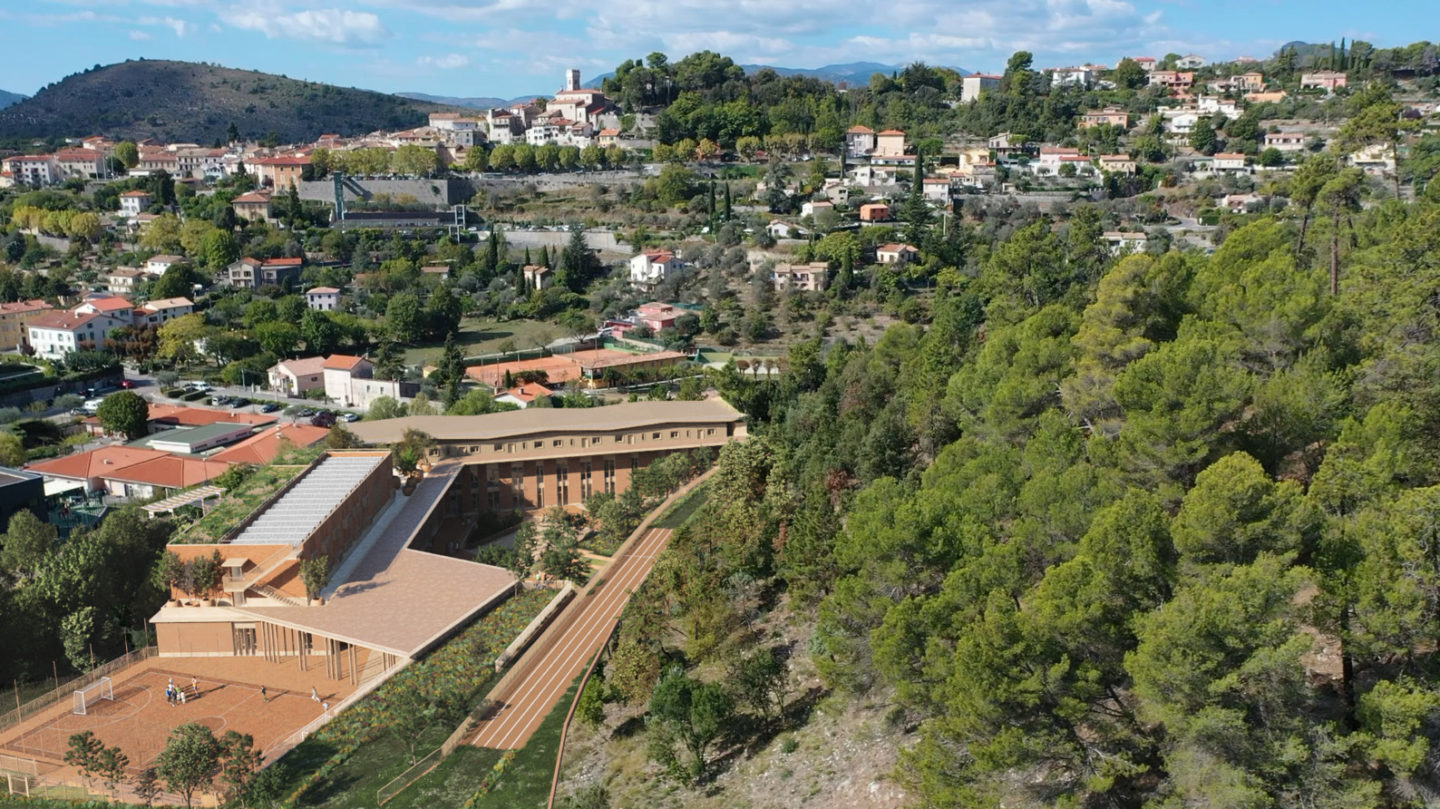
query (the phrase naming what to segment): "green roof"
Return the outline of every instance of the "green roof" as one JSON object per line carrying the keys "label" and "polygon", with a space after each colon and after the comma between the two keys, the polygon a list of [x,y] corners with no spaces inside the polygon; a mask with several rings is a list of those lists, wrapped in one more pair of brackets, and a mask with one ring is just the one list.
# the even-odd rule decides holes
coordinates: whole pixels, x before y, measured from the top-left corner
{"label": "green roof", "polygon": [[[225,422],[195,427],[181,427],[152,434],[130,442],[129,446],[136,446],[153,448],[153,442],[172,442],[193,445],[208,442],[227,435],[233,435],[242,430],[247,434],[253,430],[253,426],[234,422]],[[244,438],[243,433],[237,441]]]}

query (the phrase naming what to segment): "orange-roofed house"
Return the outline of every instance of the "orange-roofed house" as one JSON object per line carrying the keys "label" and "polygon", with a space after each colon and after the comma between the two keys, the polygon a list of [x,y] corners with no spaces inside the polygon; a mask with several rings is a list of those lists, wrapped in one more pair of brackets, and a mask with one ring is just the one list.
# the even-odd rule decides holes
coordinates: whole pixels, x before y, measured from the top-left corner
{"label": "orange-roofed house", "polygon": [[320,286],[312,288],[306,291],[306,301],[309,309],[317,311],[334,311],[338,309],[341,290],[333,287]]}
{"label": "orange-roofed house", "polygon": [[97,179],[105,176],[105,156],[100,152],[89,149],[79,148],[77,149],[63,149],[55,153],[55,160],[60,178],[66,178]]}
{"label": "orange-roofed house", "polygon": [[631,258],[629,264],[630,281],[632,285],[642,287],[652,287],[681,272],[684,268],[684,262],[670,250],[647,250]]}
{"label": "orange-roofed house", "polygon": [[0,303],[0,346],[8,350],[17,350],[23,345],[27,344],[28,332],[28,325],[41,314],[54,311],[54,307],[45,301],[34,298],[34,300]]}
{"label": "orange-roofed house", "polygon": [[603,129],[598,133],[597,144],[602,148],[608,148],[614,146],[619,146],[619,142],[621,134],[621,130],[612,128]]}
{"label": "orange-roofed house", "polygon": [[241,463],[259,466],[271,463],[286,446],[309,447],[324,441],[330,431],[326,428],[297,423],[293,424],[279,424],[261,431],[246,439],[210,456],[210,460],[234,464]]}
{"label": "orange-roofed house", "polygon": [[114,496],[136,500],[147,500],[172,494],[184,489],[207,483],[225,472],[231,464],[219,461],[162,452],[159,457],[138,462],[112,472],[104,472],[101,479],[107,492]]}
{"label": "orange-roofed house", "polygon": [[373,377],[373,364],[368,360],[359,356],[334,354],[326,358],[323,365],[324,386],[327,398],[343,405],[351,405],[350,387],[352,379],[359,378],[368,379]]}
{"label": "orange-roofed house", "polygon": [[1078,128],[1085,129],[1104,125],[1118,127],[1122,129],[1128,129],[1130,125],[1129,113],[1124,109],[1116,107],[1106,107],[1099,110],[1089,110],[1083,113],[1078,123]]}
{"label": "orange-roofed house", "polygon": [[[246,426],[251,429],[270,425],[278,421],[277,417],[266,414],[241,412],[165,404],[149,403],[147,422],[151,433],[182,427],[205,427],[218,424]],[[82,424],[89,434],[99,436],[108,434],[97,418],[92,416],[83,420]]]}
{"label": "orange-roofed house", "polygon": [[324,370],[325,366],[325,358],[317,356],[299,359],[282,360],[268,370],[269,384],[270,388],[288,397],[303,396],[311,390],[323,390],[325,386]]}
{"label": "orange-roofed house", "polygon": [[107,480],[126,469],[135,465],[167,456],[166,452],[145,448],[119,445],[105,447],[29,464],[24,468],[52,480],[67,480],[84,482],[89,490],[102,491],[118,496],[124,496],[123,485],[112,491],[107,484]]}
{"label": "orange-roofed house", "polygon": [[45,359],[61,359],[75,350],[104,349],[108,344],[109,334],[115,329],[132,325],[131,308],[127,305],[118,317],[112,313],[55,311],[43,312],[33,317],[27,325],[29,343],[38,357]]}
{"label": "orange-roofed house", "polygon": [[194,312],[194,302],[184,297],[177,297],[153,300],[133,310],[136,325],[153,326],[157,327],[177,318]]}
{"label": "orange-roofed house", "polygon": [[120,213],[127,218],[133,218],[148,209],[153,201],[153,197],[149,192],[141,190],[124,191],[119,197],[120,207]]}
{"label": "orange-roofed house", "polygon": [[532,290],[543,290],[553,284],[554,275],[550,268],[543,265],[525,265],[522,269],[522,276],[527,289]]}
{"label": "orange-roofed house", "polygon": [[278,189],[283,189],[292,186],[298,188],[305,170],[311,162],[309,157],[282,156],[253,159],[245,164],[255,176],[260,185]]}
{"label": "orange-roofed house", "polygon": [[258,189],[236,197],[230,202],[237,218],[252,221],[270,222],[273,218],[273,205],[270,192],[266,189]]}
{"label": "orange-roofed house", "polygon": [[663,330],[673,328],[678,317],[687,314],[685,310],[659,302],[647,302],[637,308],[637,319],[653,332],[657,334]]}
{"label": "orange-roofed house", "polygon": [[298,284],[304,264],[304,259],[299,257],[258,259],[245,257],[227,267],[225,272],[220,275],[219,281],[224,285],[254,289],[270,285],[280,286]]}
{"label": "orange-roofed house", "polygon": [[495,397],[495,401],[504,403],[513,404],[523,409],[528,407],[541,397],[549,397],[552,393],[550,389],[537,383],[527,383],[509,389]]}
{"label": "orange-roofed house", "polygon": [[128,299],[122,296],[108,296],[90,299],[76,306],[73,311],[77,314],[90,314],[94,313],[109,314],[131,312],[134,308],[134,304]]}
{"label": "orange-roofed house", "polygon": [[876,261],[880,264],[903,266],[918,260],[920,251],[912,245],[900,243],[890,243],[877,247],[876,252]]}
{"label": "orange-roofed house", "polygon": [[873,155],[884,157],[899,157],[905,155],[906,145],[904,132],[897,129],[881,131],[876,136],[876,144]]}
{"label": "orange-roofed house", "polygon": [[882,203],[868,203],[860,206],[859,213],[859,218],[861,222],[881,222],[888,221],[891,217],[890,207]]}
{"label": "orange-roofed house", "polygon": [[876,147],[876,134],[874,130],[857,124],[846,131],[846,145],[847,153],[853,157],[862,157],[871,153]]}

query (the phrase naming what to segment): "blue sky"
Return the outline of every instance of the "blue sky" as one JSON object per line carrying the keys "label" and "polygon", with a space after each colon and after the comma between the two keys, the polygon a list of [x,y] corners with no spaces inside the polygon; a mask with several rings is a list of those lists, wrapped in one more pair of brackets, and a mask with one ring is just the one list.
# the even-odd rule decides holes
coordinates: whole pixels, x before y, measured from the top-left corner
{"label": "blue sky", "polygon": [[1268,55],[1282,42],[1360,38],[1382,47],[1406,44],[1440,29],[1440,4],[1432,0],[1389,0],[1371,5],[1339,0],[921,0],[863,3],[832,0],[590,0],[576,5],[543,0],[0,0],[0,27],[8,44],[0,58],[0,88],[27,94],[88,66],[144,57],[202,61],[381,91],[506,97],[557,90],[566,67],[579,67],[586,78],[611,70],[619,61],[661,49],[675,59],[695,50],[712,49],[742,61],[804,68],[857,60],[897,64],[919,61],[997,72],[1015,49],[1032,50],[1039,68],[1092,61],[1112,64],[1123,56],[1195,52],[1212,59]]}

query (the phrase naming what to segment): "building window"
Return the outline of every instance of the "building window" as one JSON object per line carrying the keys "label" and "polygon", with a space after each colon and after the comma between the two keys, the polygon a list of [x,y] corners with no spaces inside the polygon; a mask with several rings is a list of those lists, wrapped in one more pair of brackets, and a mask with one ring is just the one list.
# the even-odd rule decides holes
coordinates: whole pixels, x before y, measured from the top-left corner
{"label": "building window", "polygon": [[615,495],[615,462],[613,458],[604,460],[604,491],[608,494]]}
{"label": "building window", "polygon": [[633,481],[639,470],[639,455],[631,455],[631,480]]}
{"label": "building window", "polygon": [[512,508],[520,508],[524,502],[523,483],[523,464],[512,464],[511,471],[512,499]]}
{"label": "building window", "polygon": [[655,440],[659,440],[661,437],[661,433],[657,432],[656,432],[652,434],[652,439]]}
{"label": "building window", "polygon": [[558,498],[557,504],[564,505],[569,502],[568,475],[568,463],[564,461],[559,461],[557,465],[556,477]]}
{"label": "building window", "polygon": [[545,504],[544,491],[544,462],[537,462],[535,470],[536,490],[535,508],[543,508]]}
{"label": "building window", "polygon": [[671,431],[670,437],[672,440],[678,438],[679,433],[677,432],[679,431]]}
{"label": "building window", "polygon": [[592,474],[593,466],[591,460],[586,459],[581,462],[581,496],[582,500],[588,500],[592,493]]}
{"label": "building window", "polygon": [[563,440],[557,439],[552,441],[552,447],[559,447],[563,446]]}

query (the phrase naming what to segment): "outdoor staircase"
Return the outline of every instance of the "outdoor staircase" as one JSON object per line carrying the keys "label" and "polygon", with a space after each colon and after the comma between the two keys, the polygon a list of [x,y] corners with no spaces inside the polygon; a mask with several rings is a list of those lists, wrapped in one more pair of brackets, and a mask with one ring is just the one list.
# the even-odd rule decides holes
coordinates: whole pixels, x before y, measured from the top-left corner
{"label": "outdoor staircase", "polygon": [[287,605],[300,607],[307,606],[306,602],[293,596],[288,595],[268,585],[255,585],[249,588],[264,596],[281,602]]}

